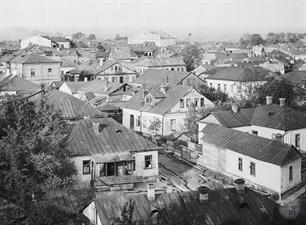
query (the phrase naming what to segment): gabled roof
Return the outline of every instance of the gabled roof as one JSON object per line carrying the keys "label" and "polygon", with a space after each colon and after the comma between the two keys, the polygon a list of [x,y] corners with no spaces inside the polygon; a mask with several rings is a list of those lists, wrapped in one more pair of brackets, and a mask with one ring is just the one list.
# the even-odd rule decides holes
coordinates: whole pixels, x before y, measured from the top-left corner
{"label": "gabled roof", "polygon": [[134,73],[135,72],[136,72],[134,67],[133,69],[133,65],[129,64],[130,63],[116,61],[112,60],[109,60],[107,61],[100,67],[95,71],[95,74],[98,74],[115,65],[118,64],[124,67]]}
{"label": "gabled roof", "polygon": [[0,91],[16,91],[17,94],[32,94],[40,91],[41,90],[39,86],[23,78],[12,75],[8,75],[10,76],[7,76],[2,79],[0,77]]}
{"label": "gabled roof", "polygon": [[145,59],[136,63],[135,62],[135,66],[149,67],[158,67],[175,66],[184,66],[186,65],[182,58],[180,57],[175,57],[171,58],[161,58],[149,59]]}
{"label": "gabled roof", "polygon": [[306,71],[305,71],[297,70],[299,71],[288,72],[290,73],[285,73],[282,77],[290,82],[291,82],[295,84],[302,83],[306,83]]}
{"label": "gabled roof", "polygon": [[118,47],[112,47],[110,51],[109,58],[115,60],[130,60],[132,58],[131,53],[129,47],[125,46],[122,46]]}
{"label": "gabled roof", "polygon": [[[165,96],[161,101],[154,105],[145,105],[143,94],[143,91],[140,91],[133,96],[129,101],[122,105],[122,108],[124,108],[136,110],[140,110],[144,112],[149,112],[162,115],[168,112],[173,106],[179,102],[179,100],[192,91],[193,89],[194,88],[180,85],[170,85],[172,84],[168,85],[168,89]],[[151,86],[146,86],[146,90],[150,93],[158,92],[160,89],[160,84],[151,84]]]}
{"label": "gabled roof", "polygon": [[62,112],[62,117],[65,119],[80,119],[85,117],[83,116],[86,116],[96,118],[107,117],[107,114],[103,113],[87,103],[84,102],[78,99],[73,96],[63,92],[55,90],[50,90],[43,95],[47,101],[48,103],[53,104],[56,109],[60,109]]}
{"label": "gabled roof", "polygon": [[158,84],[165,83],[169,83],[175,85],[176,85],[184,79],[190,73],[186,72],[174,71],[170,71],[159,69],[148,69],[140,76],[133,81],[133,83],[138,84],[153,83]]}
{"label": "gabled roof", "polygon": [[[267,197],[248,188],[245,189],[244,199],[249,208],[240,208],[241,194],[238,193],[235,188],[227,188],[223,189],[210,190],[208,193],[208,200],[204,203],[200,203],[198,191],[179,192],[165,193],[160,195],[153,201],[149,201],[146,195],[141,194],[137,195],[132,195],[114,194],[97,198],[94,201],[97,211],[97,212],[102,224],[110,225],[110,218],[116,218],[121,216],[121,212],[123,208],[128,202],[135,202],[135,208],[133,214],[133,221],[137,221],[138,223],[152,224],[150,215],[154,211],[152,210],[171,209],[170,207],[182,207],[182,199],[188,208],[190,204],[194,207],[190,210],[195,210],[193,215],[197,215],[197,220],[198,224],[206,225],[227,224],[234,224],[232,221],[245,225],[261,225],[261,221],[265,217],[276,219],[275,217],[280,217],[278,210],[279,206]],[[173,224],[176,220],[173,218],[169,218],[169,222],[173,219]]]}
{"label": "gabled roof", "polygon": [[228,128],[214,124],[206,124],[202,131],[203,133],[202,141],[208,143],[213,144],[219,147],[227,149],[250,157],[255,159],[276,165],[281,166],[292,160],[298,159],[302,157],[300,153],[292,146],[278,141],[264,138],[256,135],[250,134],[240,131],[234,129]]}
{"label": "gabled roof", "polygon": [[207,79],[219,80],[238,81],[242,82],[255,81],[264,81],[266,80],[266,76],[269,75],[269,71],[263,68],[255,66],[239,66],[241,67],[236,67],[218,68],[216,73],[206,78]]}
{"label": "gabled roof", "polygon": [[[98,154],[102,155],[116,153],[125,153],[133,152],[151,150],[157,150],[158,148],[156,145],[139,135],[130,130],[114,120],[110,118],[102,118],[98,119],[85,119],[79,122],[72,130],[67,141],[68,148],[74,156],[87,155],[94,155]],[[99,134],[95,134],[93,127],[93,123],[100,123],[100,130]]]}
{"label": "gabled roof", "polygon": [[61,63],[58,61],[56,61],[52,59],[51,58],[36,54],[32,54],[26,55],[22,54],[11,60],[12,63],[32,64],[50,63]]}

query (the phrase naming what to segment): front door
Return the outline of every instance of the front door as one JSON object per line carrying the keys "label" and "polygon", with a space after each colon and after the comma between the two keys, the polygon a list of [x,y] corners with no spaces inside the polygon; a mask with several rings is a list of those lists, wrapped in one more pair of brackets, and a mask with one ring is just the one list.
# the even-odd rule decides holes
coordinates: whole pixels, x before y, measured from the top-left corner
{"label": "front door", "polygon": [[130,115],[130,129],[133,130],[134,130],[134,115]]}

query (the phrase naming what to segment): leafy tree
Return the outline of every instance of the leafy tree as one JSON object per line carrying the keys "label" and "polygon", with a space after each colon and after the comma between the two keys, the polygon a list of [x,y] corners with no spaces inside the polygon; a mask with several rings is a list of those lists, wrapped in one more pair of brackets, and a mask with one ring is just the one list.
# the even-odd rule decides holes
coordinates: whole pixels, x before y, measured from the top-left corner
{"label": "leafy tree", "polygon": [[95,34],[90,34],[89,36],[88,34],[87,40],[92,41],[90,40],[95,40],[96,38]]}
{"label": "leafy tree", "polygon": [[264,41],[262,37],[260,36],[262,35],[256,34],[252,34],[251,37],[251,44],[254,45],[259,45],[264,43]]}
{"label": "leafy tree", "polygon": [[187,71],[192,71],[196,66],[200,65],[202,57],[201,52],[199,47],[195,45],[188,45],[183,49],[182,53],[183,59],[186,65],[187,69]]}
{"label": "leafy tree", "polygon": [[209,87],[206,85],[201,85],[198,90],[202,95],[206,97],[210,100],[214,102],[218,101],[220,102],[224,102],[228,100],[228,96],[227,94],[217,90],[211,87]]}
{"label": "leafy tree", "polygon": [[239,41],[241,46],[247,46],[251,44],[251,34],[247,33],[245,34],[243,34]]}
{"label": "leafy tree", "polygon": [[[15,96],[1,98],[0,121],[0,200],[6,201],[6,205],[12,208],[9,220],[9,224],[46,224],[49,210],[42,211],[43,201],[45,197],[44,187],[53,188],[61,188],[70,186],[74,181],[74,176],[76,173],[75,167],[69,159],[69,154],[65,146],[65,139],[68,128],[66,122],[62,119],[59,111],[57,111],[43,99],[36,104],[27,99]],[[40,223],[36,222],[42,215],[44,211],[45,223]],[[52,215],[49,219],[53,221]]]}
{"label": "leafy tree", "polygon": [[86,38],[86,34],[81,32],[77,32],[77,33],[72,34],[72,39],[75,40],[82,40]]}
{"label": "leafy tree", "polygon": [[256,103],[265,104],[266,100],[266,96],[272,96],[273,98],[273,103],[279,104],[279,98],[286,98],[286,104],[289,105],[292,101],[294,93],[293,86],[285,80],[279,80],[281,81],[274,79],[271,80],[270,80],[265,84],[261,86],[255,88],[255,90],[256,96],[254,100]]}
{"label": "leafy tree", "polygon": [[149,125],[148,129],[155,132],[155,134],[156,136],[159,130],[160,130],[161,126],[162,125],[160,120],[157,118],[155,118],[152,122],[151,120],[150,127]]}

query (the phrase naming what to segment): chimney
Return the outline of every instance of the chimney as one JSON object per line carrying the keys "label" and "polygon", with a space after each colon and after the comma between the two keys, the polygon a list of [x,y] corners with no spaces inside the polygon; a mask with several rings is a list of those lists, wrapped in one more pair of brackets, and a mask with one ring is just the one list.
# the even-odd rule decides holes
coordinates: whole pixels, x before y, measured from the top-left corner
{"label": "chimney", "polygon": [[201,186],[199,187],[198,188],[199,196],[199,200],[201,204],[202,204],[208,201],[208,194],[210,190],[211,189],[206,186]]}
{"label": "chimney", "polygon": [[266,105],[268,105],[272,104],[272,98],[273,100],[272,96],[266,96]]}
{"label": "chimney", "polygon": [[147,196],[148,200],[151,201],[155,201],[155,188],[153,183],[149,183],[148,185]]}
{"label": "chimney", "polygon": [[94,122],[93,123],[93,129],[95,134],[98,135],[100,131],[100,123]]}
{"label": "chimney", "polygon": [[160,90],[163,94],[165,94],[167,93],[167,85],[163,83],[162,85],[161,83]]}
{"label": "chimney", "polygon": [[233,104],[231,107],[233,112],[236,113],[238,113],[238,105],[237,104]]}
{"label": "chimney", "polygon": [[237,193],[241,194],[245,193],[245,183],[244,179],[236,179],[234,182],[236,189]]}
{"label": "chimney", "polygon": [[286,98],[279,98],[279,102],[281,107],[284,107],[285,105]]}

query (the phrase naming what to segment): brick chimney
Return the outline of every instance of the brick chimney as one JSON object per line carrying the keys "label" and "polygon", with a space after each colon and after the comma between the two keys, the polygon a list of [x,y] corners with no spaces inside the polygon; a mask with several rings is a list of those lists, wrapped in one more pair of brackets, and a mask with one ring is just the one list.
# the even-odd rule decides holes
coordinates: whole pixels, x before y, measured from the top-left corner
{"label": "brick chimney", "polygon": [[149,183],[148,186],[147,193],[147,197],[149,201],[155,201],[155,187],[153,183]]}
{"label": "brick chimney", "polygon": [[279,98],[279,102],[281,107],[284,107],[285,105],[286,98]]}
{"label": "brick chimney", "polygon": [[234,104],[231,106],[233,112],[236,113],[238,113],[239,110],[238,105]]}
{"label": "brick chimney", "polygon": [[206,186],[201,186],[199,187],[198,188],[199,196],[199,200],[201,204],[202,204],[208,201],[208,194],[210,190],[211,189]]}
{"label": "brick chimney", "polygon": [[266,96],[266,105],[268,105],[272,104],[273,97],[271,96]]}

